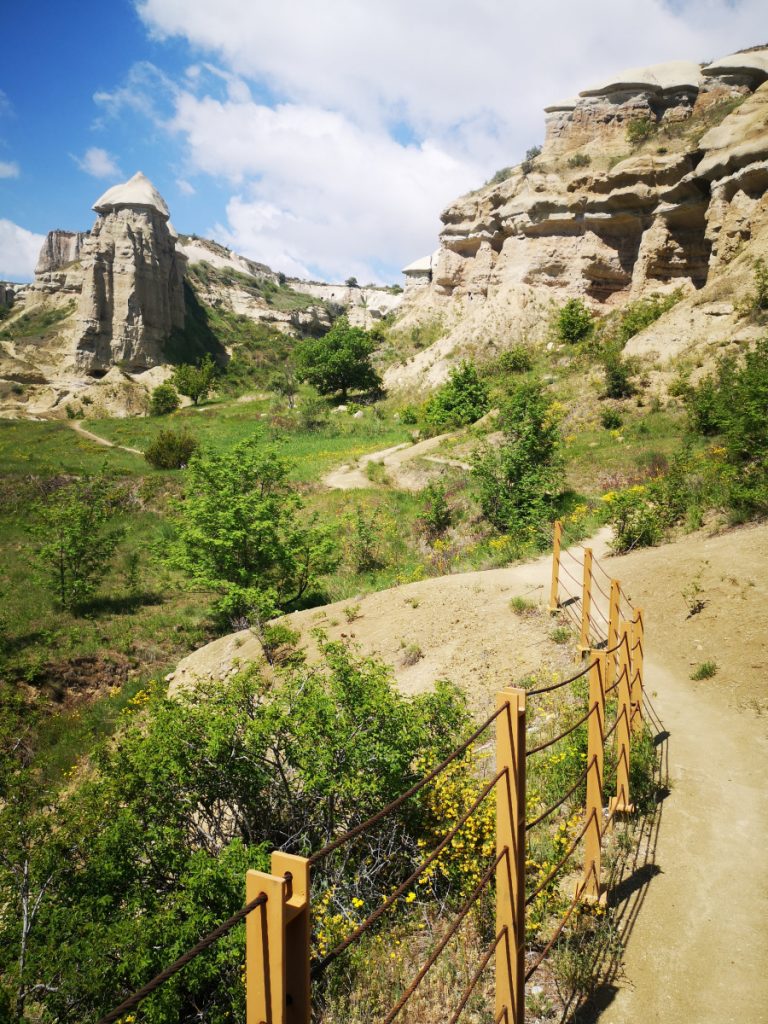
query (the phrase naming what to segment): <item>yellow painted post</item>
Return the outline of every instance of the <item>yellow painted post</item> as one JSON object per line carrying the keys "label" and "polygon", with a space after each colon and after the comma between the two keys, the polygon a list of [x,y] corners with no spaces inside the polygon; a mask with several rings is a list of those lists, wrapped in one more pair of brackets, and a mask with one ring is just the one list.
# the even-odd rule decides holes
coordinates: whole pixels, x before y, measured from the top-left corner
{"label": "yellow painted post", "polygon": [[[618,646],[619,639],[620,611],[620,599],[621,595],[620,584],[619,580],[611,580],[609,604],[609,619],[607,645],[608,651]],[[617,666],[621,652],[615,651],[608,655],[606,670],[606,689],[612,686],[617,676]]]}
{"label": "yellow painted post", "polygon": [[246,1024],[309,1024],[311,1008],[309,966],[310,926],[309,867],[307,859],[282,853],[273,853],[271,862],[272,874],[248,870],[246,878],[246,903],[263,892],[267,897],[266,904],[252,912],[246,919]]}
{"label": "yellow painted post", "polygon": [[591,902],[602,902],[606,897],[601,891],[601,847],[603,816],[603,754],[605,731],[605,654],[592,650],[589,655],[592,665],[589,675],[589,707],[591,712],[588,722],[586,813],[587,829],[585,834],[584,863],[583,877],[577,889],[578,898]]}
{"label": "yellow painted post", "polygon": [[618,681],[618,699],[617,752],[616,795],[609,806],[617,813],[631,813],[635,810],[630,799],[630,782],[629,777],[631,738],[631,703],[629,661],[629,627],[624,623],[621,634],[620,665]]}
{"label": "yellow painted post", "polygon": [[580,642],[580,652],[582,656],[590,651],[590,628],[593,556],[592,549],[584,548],[584,554],[581,627]]}
{"label": "yellow painted post", "polygon": [[631,645],[632,649],[631,662],[631,697],[632,709],[631,713],[633,730],[637,731],[642,727],[643,713],[643,692],[644,678],[643,673],[644,651],[644,617],[642,608],[637,608],[631,626]]}
{"label": "yellow painted post", "polygon": [[525,928],[525,825],[526,801],[525,772],[526,715],[525,691],[517,688],[507,688],[497,693],[497,709],[509,704],[496,718],[497,771],[506,771],[496,784],[497,804],[496,846],[498,856],[506,849],[509,853],[499,861],[496,872],[496,934],[506,928],[505,938],[496,947],[496,1016],[503,1015],[509,1024],[524,1024],[525,1014],[524,978]]}
{"label": "yellow painted post", "polygon": [[559,601],[559,574],[561,554],[562,532],[562,525],[561,521],[557,520],[554,525],[552,577],[549,610],[551,614],[557,612],[560,606]]}

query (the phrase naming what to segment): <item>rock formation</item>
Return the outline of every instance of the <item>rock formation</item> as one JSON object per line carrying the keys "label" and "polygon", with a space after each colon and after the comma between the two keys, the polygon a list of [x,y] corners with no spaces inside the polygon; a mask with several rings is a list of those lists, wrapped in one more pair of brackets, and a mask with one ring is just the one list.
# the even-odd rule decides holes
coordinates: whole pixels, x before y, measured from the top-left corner
{"label": "rock formation", "polygon": [[[462,349],[508,344],[522,337],[541,337],[553,304],[577,295],[600,313],[647,294],[682,288],[692,309],[695,295],[712,284],[759,234],[768,247],[768,46],[717,60],[706,66],[679,61],[625,72],[566,101],[547,108],[547,138],[539,158],[511,170],[510,175],[456,201],[443,212],[440,248],[431,261],[431,283],[414,289],[409,279],[403,310],[405,323],[440,317],[448,329],[447,336],[403,366],[390,369],[384,379],[389,386],[440,381]],[[655,350],[662,359],[677,349],[672,344],[667,352]]]}
{"label": "rock formation", "polygon": [[127,182],[111,188],[93,204],[99,218],[79,249],[83,268],[83,282],[76,323],[75,361],[77,368],[98,377],[118,362],[134,372],[163,362],[162,344],[174,328],[184,327],[184,297],[183,286],[185,259],[175,248],[176,234],[169,221],[169,212],[165,202],[149,180],[139,172]]}

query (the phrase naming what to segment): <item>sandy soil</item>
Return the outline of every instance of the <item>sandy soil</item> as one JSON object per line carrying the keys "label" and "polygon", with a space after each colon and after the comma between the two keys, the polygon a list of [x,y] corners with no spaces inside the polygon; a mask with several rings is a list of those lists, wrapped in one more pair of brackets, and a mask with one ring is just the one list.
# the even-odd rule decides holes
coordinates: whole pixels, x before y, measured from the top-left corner
{"label": "sandy soil", "polygon": [[[765,623],[768,588],[762,570],[768,563],[768,524],[708,537],[701,533],[655,549],[643,549],[619,558],[606,557],[604,532],[591,543],[605,570],[621,581],[632,602],[646,612],[646,687],[666,731],[670,793],[660,806],[660,829],[645,837],[647,864],[625,883],[642,907],[627,938],[624,971],[616,983],[600,990],[601,1024],[725,1024],[765,1022],[768,1002],[768,860],[764,852],[768,807],[763,778],[768,747],[768,628]],[[437,678],[451,678],[465,688],[477,713],[487,712],[497,689],[541,667],[548,673],[572,667],[571,651],[550,641],[552,622],[545,611],[551,562],[546,558],[514,567],[431,579],[288,617],[304,633],[319,624],[333,637],[345,636],[394,665],[397,682],[406,693],[425,689]],[[258,645],[247,630],[211,643],[181,662],[171,682],[174,688],[236,670],[235,663],[258,657]],[[541,602],[540,612],[520,617],[511,612],[509,598],[519,595]],[[719,666],[714,678],[695,682],[690,677],[693,667],[709,659]],[[691,616],[688,596],[696,579],[703,608]],[[415,664],[405,665],[408,647],[421,653]],[[359,603],[358,616],[348,623],[344,610]]]}
{"label": "sandy soil", "polygon": [[412,444],[405,443],[363,456],[354,464],[343,465],[326,474],[322,481],[325,486],[334,489],[348,489],[367,488],[375,486],[365,473],[365,467],[370,463],[379,463],[383,465],[391,485],[403,490],[420,490],[428,480],[429,475],[413,463],[421,459],[435,463],[469,469],[469,465],[458,460],[427,454],[440,446],[442,442],[455,435],[443,434]]}
{"label": "sandy soil", "polygon": [[117,444],[84,428],[80,422],[76,420],[67,421],[74,431],[82,436],[102,446],[110,448],[118,448],[131,453],[143,456],[143,452],[134,448]]}

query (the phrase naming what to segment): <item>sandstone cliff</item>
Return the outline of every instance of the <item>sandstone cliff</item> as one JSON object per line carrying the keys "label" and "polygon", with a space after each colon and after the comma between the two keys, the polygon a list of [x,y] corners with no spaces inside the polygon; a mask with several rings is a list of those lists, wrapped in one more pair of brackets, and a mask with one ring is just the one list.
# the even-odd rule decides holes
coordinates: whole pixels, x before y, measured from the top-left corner
{"label": "sandstone cliff", "polygon": [[461,354],[544,337],[553,306],[578,295],[599,314],[651,293],[682,289],[687,298],[630,346],[663,363],[690,344],[741,329],[732,299],[748,287],[753,258],[768,250],[768,47],[701,65],[679,62],[628,71],[547,109],[546,139],[540,156],[508,170],[477,192],[462,197],[444,211],[439,250],[430,260],[425,284],[424,260],[414,264],[403,310],[403,326],[441,318],[446,335],[407,364],[390,368],[385,379],[390,386],[438,383]]}

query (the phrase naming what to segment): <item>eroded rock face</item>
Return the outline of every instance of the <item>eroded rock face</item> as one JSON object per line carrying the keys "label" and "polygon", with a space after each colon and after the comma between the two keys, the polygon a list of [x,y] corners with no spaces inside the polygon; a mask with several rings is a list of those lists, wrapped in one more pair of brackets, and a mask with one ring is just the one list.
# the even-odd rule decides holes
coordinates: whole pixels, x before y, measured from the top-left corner
{"label": "eroded rock face", "polygon": [[93,375],[103,374],[116,362],[132,371],[142,370],[163,362],[162,345],[175,327],[183,328],[185,311],[183,284],[186,260],[175,248],[175,233],[170,225],[167,206],[144,175],[136,175],[126,184],[109,190],[93,207],[101,215],[80,248],[83,278],[76,323],[75,362],[77,369]]}
{"label": "eroded rock face", "polygon": [[[390,371],[384,381],[392,386],[417,384],[417,371],[437,383],[432,366],[448,369],[451,340],[456,352],[477,345],[482,324],[491,348],[509,338],[541,336],[548,309],[570,297],[580,297],[598,313],[653,292],[680,290],[691,299],[752,242],[768,211],[768,47],[717,61],[705,68],[682,61],[628,72],[548,109],[547,140],[532,169],[514,168],[507,179],[460,198],[442,213],[441,247],[432,260],[432,279],[427,289],[409,290],[403,309],[411,321],[439,316],[450,331],[432,355],[426,351],[408,367]],[[640,116],[648,120],[650,138],[628,157],[627,122]],[[691,118],[701,120],[659,131],[658,125]]]}

